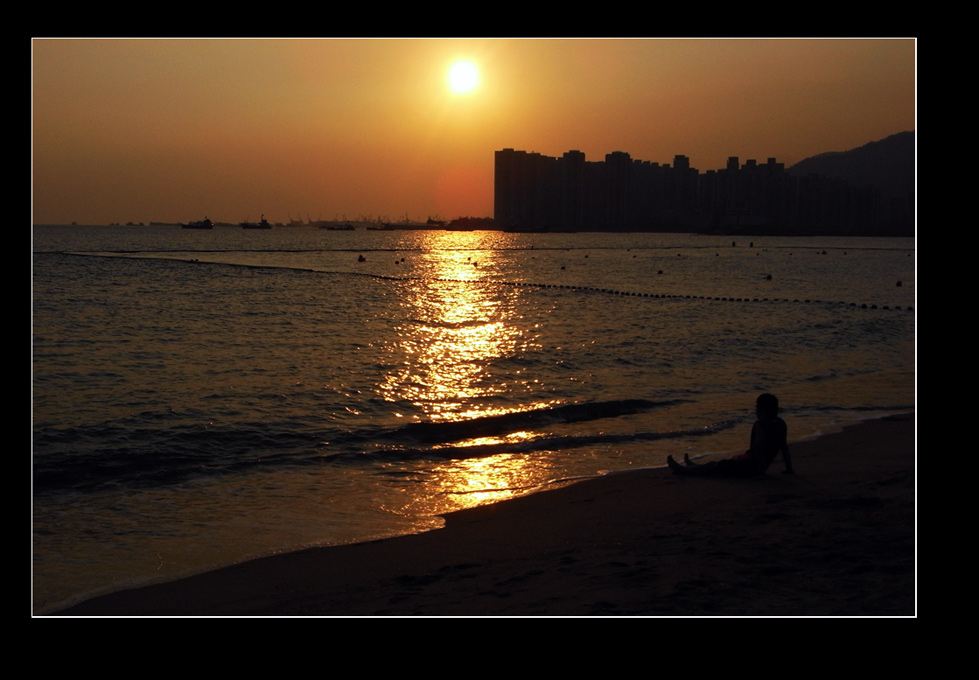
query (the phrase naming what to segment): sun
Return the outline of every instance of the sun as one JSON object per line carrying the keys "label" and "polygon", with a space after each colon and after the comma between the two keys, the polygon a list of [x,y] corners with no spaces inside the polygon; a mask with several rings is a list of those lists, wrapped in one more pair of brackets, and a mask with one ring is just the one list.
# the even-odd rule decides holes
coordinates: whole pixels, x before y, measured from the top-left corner
{"label": "sun", "polygon": [[475,90],[479,83],[479,72],[477,66],[473,62],[465,60],[461,60],[453,63],[448,72],[448,83],[450,88],[454,93],[461,94],[466,94]]}

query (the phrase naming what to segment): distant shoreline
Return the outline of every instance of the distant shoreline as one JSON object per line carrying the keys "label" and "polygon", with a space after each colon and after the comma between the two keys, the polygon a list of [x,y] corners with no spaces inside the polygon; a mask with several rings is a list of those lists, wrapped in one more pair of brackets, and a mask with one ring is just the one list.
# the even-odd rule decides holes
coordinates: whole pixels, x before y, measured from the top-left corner
{"label": "distant shoreline", "polygon": [[[832,231],[814,231],[783,233],[776,230],[755,229],[735,232],[731,231],[675,230],[624,230],[618,229],[542,230],[508,229],[500,227],[492,228],[481,228],[475,227],[466,231],[483,231],[528,234],[587,234],[591,233],[626,234],[694,234],[708,236],[731,237],[796,237],[811,238],[815,237],[904,238],[916,238],[916,233],[907,233],[897,230],[893,232],[865,232],[843,233]],[[359,222],[351,222],[355,229],[323,229],[329,231],[459,231],[445,227],[432,227],[422,224],[418,226],[397,226],[369,227]],[[180,223],[155,223],[126,225],[118,224],[35,224],[31,227],[65,227],[88,228],[125,227],[141,228],[180,227]],[[293,226],[273,222],[273,229],[299,230],[303,229],[316,230],[322,227],[309,225]],[[214,222],[215,228],[229,228],[240,230],[240,225],[222,222]]]}

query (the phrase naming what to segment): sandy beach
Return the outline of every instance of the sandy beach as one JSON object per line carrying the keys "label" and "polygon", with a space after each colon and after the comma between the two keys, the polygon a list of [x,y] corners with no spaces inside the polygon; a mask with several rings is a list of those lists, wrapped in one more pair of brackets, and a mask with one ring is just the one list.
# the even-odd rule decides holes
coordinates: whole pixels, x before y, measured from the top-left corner
{"label": "sandy beach", "polygon": [[820,438],[791,444],[796,475],[783,474],[780,460],[761,478],[747,480],[676,477],[664,468],[619,473],[514,500],[449,514],[445,528],[427,533],[359,544],[309,550],[263,558],[168,583],[116,593],[86,601],[54,615],[91,616],[729,616],[916,616],[915,417],[910,414],[858,424]]}

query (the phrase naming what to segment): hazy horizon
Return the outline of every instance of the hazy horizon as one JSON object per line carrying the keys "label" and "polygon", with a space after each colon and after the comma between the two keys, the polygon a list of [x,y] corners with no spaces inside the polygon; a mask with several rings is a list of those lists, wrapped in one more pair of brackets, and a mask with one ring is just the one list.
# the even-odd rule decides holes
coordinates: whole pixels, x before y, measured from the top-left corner
{"label": "hazy horizon", "polygon": [[[701,171],[725,167],[727,157],[776,159],[787,167],[818,153],[849,150],[915,127],[915,39],[34,39],[32,47],[32,195],[34,223],[180,222],[208,217],[216,221],[315,219],[391,219],[493,215],[493,152],[508,147],[557,156],[576,148],[593,162],[616,150],[642,160],[669,164],[680,153]],[[464,59],[473,66],[450,80],[450,67]]]}

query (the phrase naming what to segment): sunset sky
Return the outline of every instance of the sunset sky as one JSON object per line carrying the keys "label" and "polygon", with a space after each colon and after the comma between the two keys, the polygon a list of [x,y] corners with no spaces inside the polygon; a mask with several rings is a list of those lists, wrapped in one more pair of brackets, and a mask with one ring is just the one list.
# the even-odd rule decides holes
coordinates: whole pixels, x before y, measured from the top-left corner
{"label": "sunset sky", "polygon": [[[700,172],[723,167],[728,157],[775,159],[789,166],[816,153],[847,150],[915,127],[915,40],[909,39],[37,39],[33,41],[33,223],[177,222],[209,217],[217,221],[312,219],[405,218],[493,216],[493,151],[507,147],[556,156],[575,148],[596,162],[612,151],[625,151],[637,159],[666,163],[683,153]],[[461,59],[472,65],[453,81],[449,70]]]}

